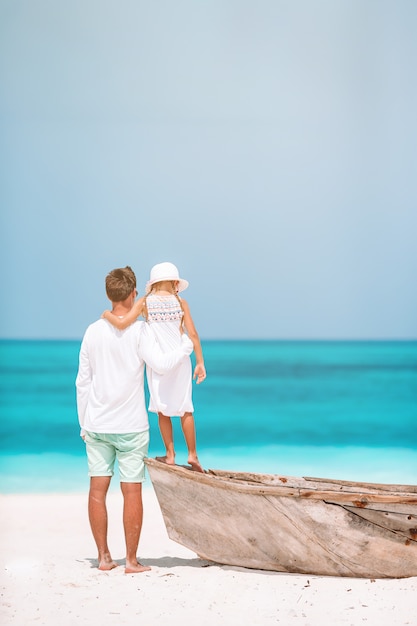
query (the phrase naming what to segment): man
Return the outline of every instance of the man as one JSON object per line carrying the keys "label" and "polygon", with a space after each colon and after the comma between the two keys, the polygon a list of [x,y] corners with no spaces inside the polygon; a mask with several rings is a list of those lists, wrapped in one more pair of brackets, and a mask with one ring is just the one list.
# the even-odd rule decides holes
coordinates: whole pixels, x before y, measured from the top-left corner
{"label": "man", "polygon": [[[145,476],[144,459],[148,454],[149,434],[149,424],[144,395],[144,361],[162,374],[176,365],[193,350],[191,341],[183,334],[181,347],[172,353],[163,355],[148,331],[145,323],[137,321],[123,331],[118,330],[105,320],[101,319],[87,327],[80,350],[79,368],[76,380],[77,405],[81,434],[86,444],[90,481],[88,508],[90,524],[98,551],[98,566],[100,570],[110,570],[117,566],[111,556],[107,541],[107,515],[106,498],[114,468],[115,459],[118,458],[121,488],[124,500],[123,519],[126,547],[126,573],[138,573],[151,569],[142,565],[137,559],[137,551],[143,519],[142,486]],[[112,304],[112,312],[123,317],[132,308],[136,295],[136,276],[129,266],[109,272],[106,278],[106,293]]]}

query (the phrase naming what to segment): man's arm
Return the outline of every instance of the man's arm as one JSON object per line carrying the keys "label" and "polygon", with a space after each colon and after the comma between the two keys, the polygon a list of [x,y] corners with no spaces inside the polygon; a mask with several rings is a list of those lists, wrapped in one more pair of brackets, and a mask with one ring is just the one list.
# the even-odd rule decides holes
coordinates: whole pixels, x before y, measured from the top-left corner
{"label": "man's arm", "polygon": [[92,377],[91,376],[91,370],[88,356],[87,343],[84,336],[81,346],[79,358],[79,367],[76,379],[76,383],[77,407],[79,423],[81,428],[81,436],[84,436],[84,427],[85,415],[87,407]]}
{"label": "man's arm", "polygon": [[193,344],[186,334],[182,334],[181,344],[178,348],[165,354],[161,350],[153,334],[148,325],[144,322],[141,332],[139,344],[139,354],[149,367],[159,374],[164,374],[172,369],[186,356],[190,355],[193,350]]}

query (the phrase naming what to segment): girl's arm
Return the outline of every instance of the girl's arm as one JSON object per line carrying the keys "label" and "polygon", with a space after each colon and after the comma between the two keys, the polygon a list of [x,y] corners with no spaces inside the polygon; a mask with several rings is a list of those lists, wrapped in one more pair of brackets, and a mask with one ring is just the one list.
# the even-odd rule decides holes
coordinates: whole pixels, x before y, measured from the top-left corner
{"label": "girl's arm", "polygon": [[184,315],[184,325],[188,335],[193,344],[196,361],[196,365],[194,369],[193,379],[197,379],[197,384],[200,384],[206,377],[206,373],[201,343],[198,334],[191,316],[190,310],[187,302],[181,298],[182,307]]}
{"label": "girl's arm", "polygon": [[126,328],[130,325],[141,315],[145,301],[145,297],[143,296],[135,302],[132,308],[126,315],[121,318],[111,312],[112,311],[107,310],[102,314],[102,318],[106,319],[113,325],[120,330],[122,330]]}

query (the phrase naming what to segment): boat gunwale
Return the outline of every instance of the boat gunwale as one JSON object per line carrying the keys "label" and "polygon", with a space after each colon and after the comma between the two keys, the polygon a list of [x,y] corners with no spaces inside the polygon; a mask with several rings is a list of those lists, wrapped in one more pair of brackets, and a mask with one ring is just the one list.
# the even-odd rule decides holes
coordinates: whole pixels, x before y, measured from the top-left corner
{"label": "boat gunwale", "polygon": [[[191,481],[218,487],[227,490],[234,489],[242,493],[249,493],[255,495],[274,495],[282,497],[293,497],[314,500],[324,500],[337,503],[348,502],[360,507],[365,507],[368,503],[403,504],[417,505],[417,486],[415,491],[390,491],[390,485],[383,484],[384,490],[376,483],[361,483],[323,479],[318,479],[318,483],[323,482],[329,485],[335,484],[335,489],[319,489],[307,481],[317,479],[285,477],[277,475],[254,474],[239,472],[229,472],[222,470],[209,470],[203,473],[197,472],[188,467],[179,465],[170,466],[154,459],[146,458],[145,462],[147,466],[168,474],[179,475]],[[251,480],[250,476],[284,479],[283,484],[273,484]],[[296,481],[305,480],[307,485],[291,485],[291,480]],[[392,485],[392,487],[399,487],[410,488],[405,485]],[[244,475],[249,479],[243,479]]]}

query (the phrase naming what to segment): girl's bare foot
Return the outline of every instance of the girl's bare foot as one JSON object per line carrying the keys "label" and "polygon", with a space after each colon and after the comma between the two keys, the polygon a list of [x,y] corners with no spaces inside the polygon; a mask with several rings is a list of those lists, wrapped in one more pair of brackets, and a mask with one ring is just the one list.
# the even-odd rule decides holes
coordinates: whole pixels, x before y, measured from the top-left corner
{"label": "girl's bare foot", "polygon": [[156,456],[155,458],[157,461],[165,463],[169,465],[175,465],[175,457],[167,456]]}
{"label": "girl's bare foot", "polygon": [[204,470],[200,464],[198,459],[197,457],[193,458],[188,457],[188,464],[191,466],[193,471],[197,471],[201,473],[205,473]]}
{"label": "girl's bare foot", "polygon": [[125,574],[129,574],[142,573],[146,571],[150,571],[152,567],[142,565],[137,560],[135,564],[135,562],[131,563],[126,563],[125,572]]}

